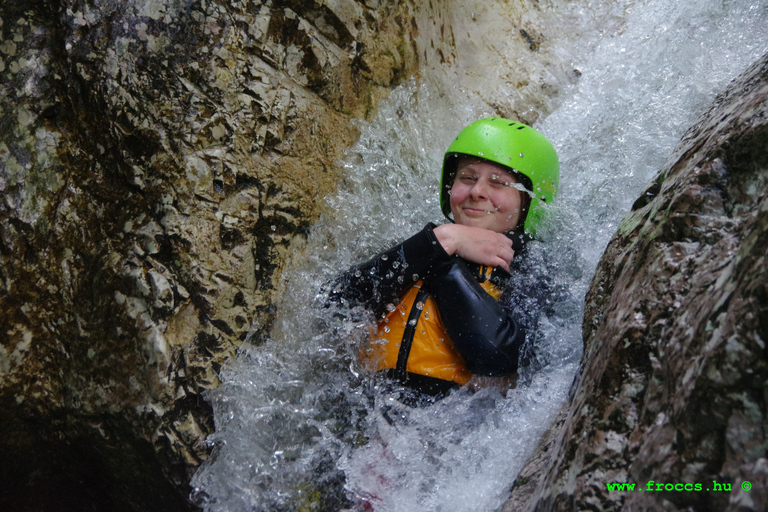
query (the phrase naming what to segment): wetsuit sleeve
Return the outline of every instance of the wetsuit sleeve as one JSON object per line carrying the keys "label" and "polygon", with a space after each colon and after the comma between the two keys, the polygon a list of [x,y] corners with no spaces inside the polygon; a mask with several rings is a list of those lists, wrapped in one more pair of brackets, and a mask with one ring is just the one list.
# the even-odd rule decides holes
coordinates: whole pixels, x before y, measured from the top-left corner
{"label": "wetsuit sleeve", "polygon": [[417,282],[432,275],[434,269],[451,259],[438,241],[433,231],[435,225],[431,223],[415,235],[364,263],[351,268],[333,282],[329,295],[329,302],[353,305],[362,305],[377,315],[383,312],[388,304],[397,299]]}
{"label": "wetsuit sleeve", "polygon": [[468,370],[478,375],[499,376],[517,372],[520,349],[525,340],[525,334],[522,328],[494,298],[479,285],[466,265],[460,258],[454,258],[429,281],[432,296],[436,302],[441,319],[455,347],[464,359]]}

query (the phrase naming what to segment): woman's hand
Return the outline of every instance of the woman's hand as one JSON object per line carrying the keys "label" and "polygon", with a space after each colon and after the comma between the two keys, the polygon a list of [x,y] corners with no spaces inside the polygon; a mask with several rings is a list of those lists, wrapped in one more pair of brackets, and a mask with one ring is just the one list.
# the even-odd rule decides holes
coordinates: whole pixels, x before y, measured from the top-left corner
{"label": "woman's hand", "polygon": [[487,229],[456,224],[445,224],[435,228],[434,233],[444,250],[450,255],[455,254],[471,262],[494,267],[499,266],[509,272],[514,253],[511,240],[504,235]]}

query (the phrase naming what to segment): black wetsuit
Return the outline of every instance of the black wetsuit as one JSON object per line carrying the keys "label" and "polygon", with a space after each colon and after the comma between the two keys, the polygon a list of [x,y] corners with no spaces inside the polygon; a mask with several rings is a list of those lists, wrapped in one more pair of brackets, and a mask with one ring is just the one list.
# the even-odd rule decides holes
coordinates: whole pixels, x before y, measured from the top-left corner
{"label": "black wetsuit", "polygon": [[[535,330],[540,312],[550,290],[547,279],[534,279],[535,286],[521,286],[513,276],[519,275],[526,257],[525,245],[529,238],[521,233],[510,234],[515,252],[510,274],[500,268],[494,268],[490,280],[504,292],[498,301],[482,288],[478,280],[486,279],[485,267],[446,253],[434,235],[434,224],[429,224],[415,235],[370,260],[347,271],[334,284],[329,295],[332,301],[352,305],[363,305],[380,319],[389,306],[398,300],[420,280],[424,282],[420,293],[431,295],[437,306],[444,327],[471,374],[490,376],[512,375],[517,371],[527,331]],[[407,336],[414,336],[407,328],[400,347],[397,367],[389,371],[390,376],[429,393],[440,393],[457,385],[452,382],[414,374],[405,371],[410,341]]]}

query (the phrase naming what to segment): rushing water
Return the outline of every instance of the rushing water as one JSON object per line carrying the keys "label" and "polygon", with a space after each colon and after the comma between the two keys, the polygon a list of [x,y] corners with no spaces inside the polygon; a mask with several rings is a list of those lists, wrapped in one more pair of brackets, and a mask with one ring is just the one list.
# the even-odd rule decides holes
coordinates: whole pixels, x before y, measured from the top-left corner
{"label": "rushing water", "polygon": [[[367,500],[377,512],[496,510],[537,441],[564,402],[581,353],[580,316],[545,318],[540,342],[547,364],[542,370],[524,371],[518,388],[503,394],[495,390],[455,394],[429,408],[401,408],[385,390],[377,389],[355,364],[355,344],[366,335],[366,323],[335,318],[320,306],[322,285],[340,270],[365,259],[440,217],[437,194],[441,154],[454,135],[468,122],[493,113],[490,103],[519,111],[527,100],[554,107],[549,98],[531,98],[511,89],[501,73],[488,71],[478,80],[478,70],[495,62],[515,64],[494,35],[504,26],[484,2],[471,7],[465,2],[456,14],[484,24],[471,51],[483,50],[484,58],[459,53],[452,66],[429,68],[421,79],[396,89],[373,120],[360,125],[362,136],[344,162],[345,177],[336,196],[328,199],[327,213],[297,252],[284,276],[284,292],[271,338],[243,349],[238,359],[222,373],[223,386],[208,395],[216,411],[215,456],[194,476],[195,497],[208,511],[361,509]],[[563,88],[556,110],[537,125],[555,143],[561,158],[561,194],[540,242],[554,255],[557,281],[568,286],[577,303],[582,300],[597,261],[625,212],[660,168],[682,134],[725,84],[768,49],[768,7],[762,1],[699,0],[688,1],[564,2],[550,2],[551,10],[540,14],[539,22],[557,34],[558,24],[569,29],[547,51],[582,74],[573,86],[542,68],[537,74]]]}

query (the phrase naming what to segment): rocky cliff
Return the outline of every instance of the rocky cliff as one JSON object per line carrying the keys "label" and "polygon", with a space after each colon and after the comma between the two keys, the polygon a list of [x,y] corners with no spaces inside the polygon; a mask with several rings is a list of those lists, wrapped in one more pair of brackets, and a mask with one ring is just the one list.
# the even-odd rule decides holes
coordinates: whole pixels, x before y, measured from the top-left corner
{"label": "rocky cliff", "polygon": [[[768,508],[768,461],[766,452],[768,297],[768,54],[731,84],[704,116],[686,134],[666,167],[634,206],[605,251],[587,296],[584,323],[584,356],[569,402],[551,431],[519,476],[504,511],[640,510],[759,511]],[[607,488],[613,484],[635,484],[634,491]]]}
{"label": "rocky cliff", "polygon": [[[217,372],[253,330],[255,339],[268,330],[284,258],[318,216],[323,196],[337,187],[339,158],[358,136],[353,121],[370,115],[392,88],[427,64],[448,65],[456,58],[456,44],[446,4],[428,2],[249,0],[73,0],[39,1],[6,0],[0,4],[0,366],[0,510],[183,510],[191,507],[187,501],[189,478],[209,452],[204,440],[213,428],[210,408],[201,393],[219,384]],[[513,41],[531,60],[541,58],[542,33],[511,24]],[[524,91],[544,89],[536,80],[528,82],[525,67],[503,72]],[[521,105],[525,121],[534,121],[542,106]]]}
{"label": "rocky cliff", "polygon": [[94,502],[97,509],[162,510],[185,509],[185,485],[208,450],[203,441],[213,425],[201,392],[218,384],[217,371],[252,329],[269,329],[275,282],[292,239],[302,234],[317,216],[320,199],[337,185],[337,160],[358,135],[351,119],[366,116],[392,87],[416,71],[413,13],[408,3],[340,2],[331,7],[321,2],[63,0],[54,2],[5,1],[0,8],[0,166],[0,291],[0,448],[5,457],[0,474],[0,507],[4,510],[74,510]]}

